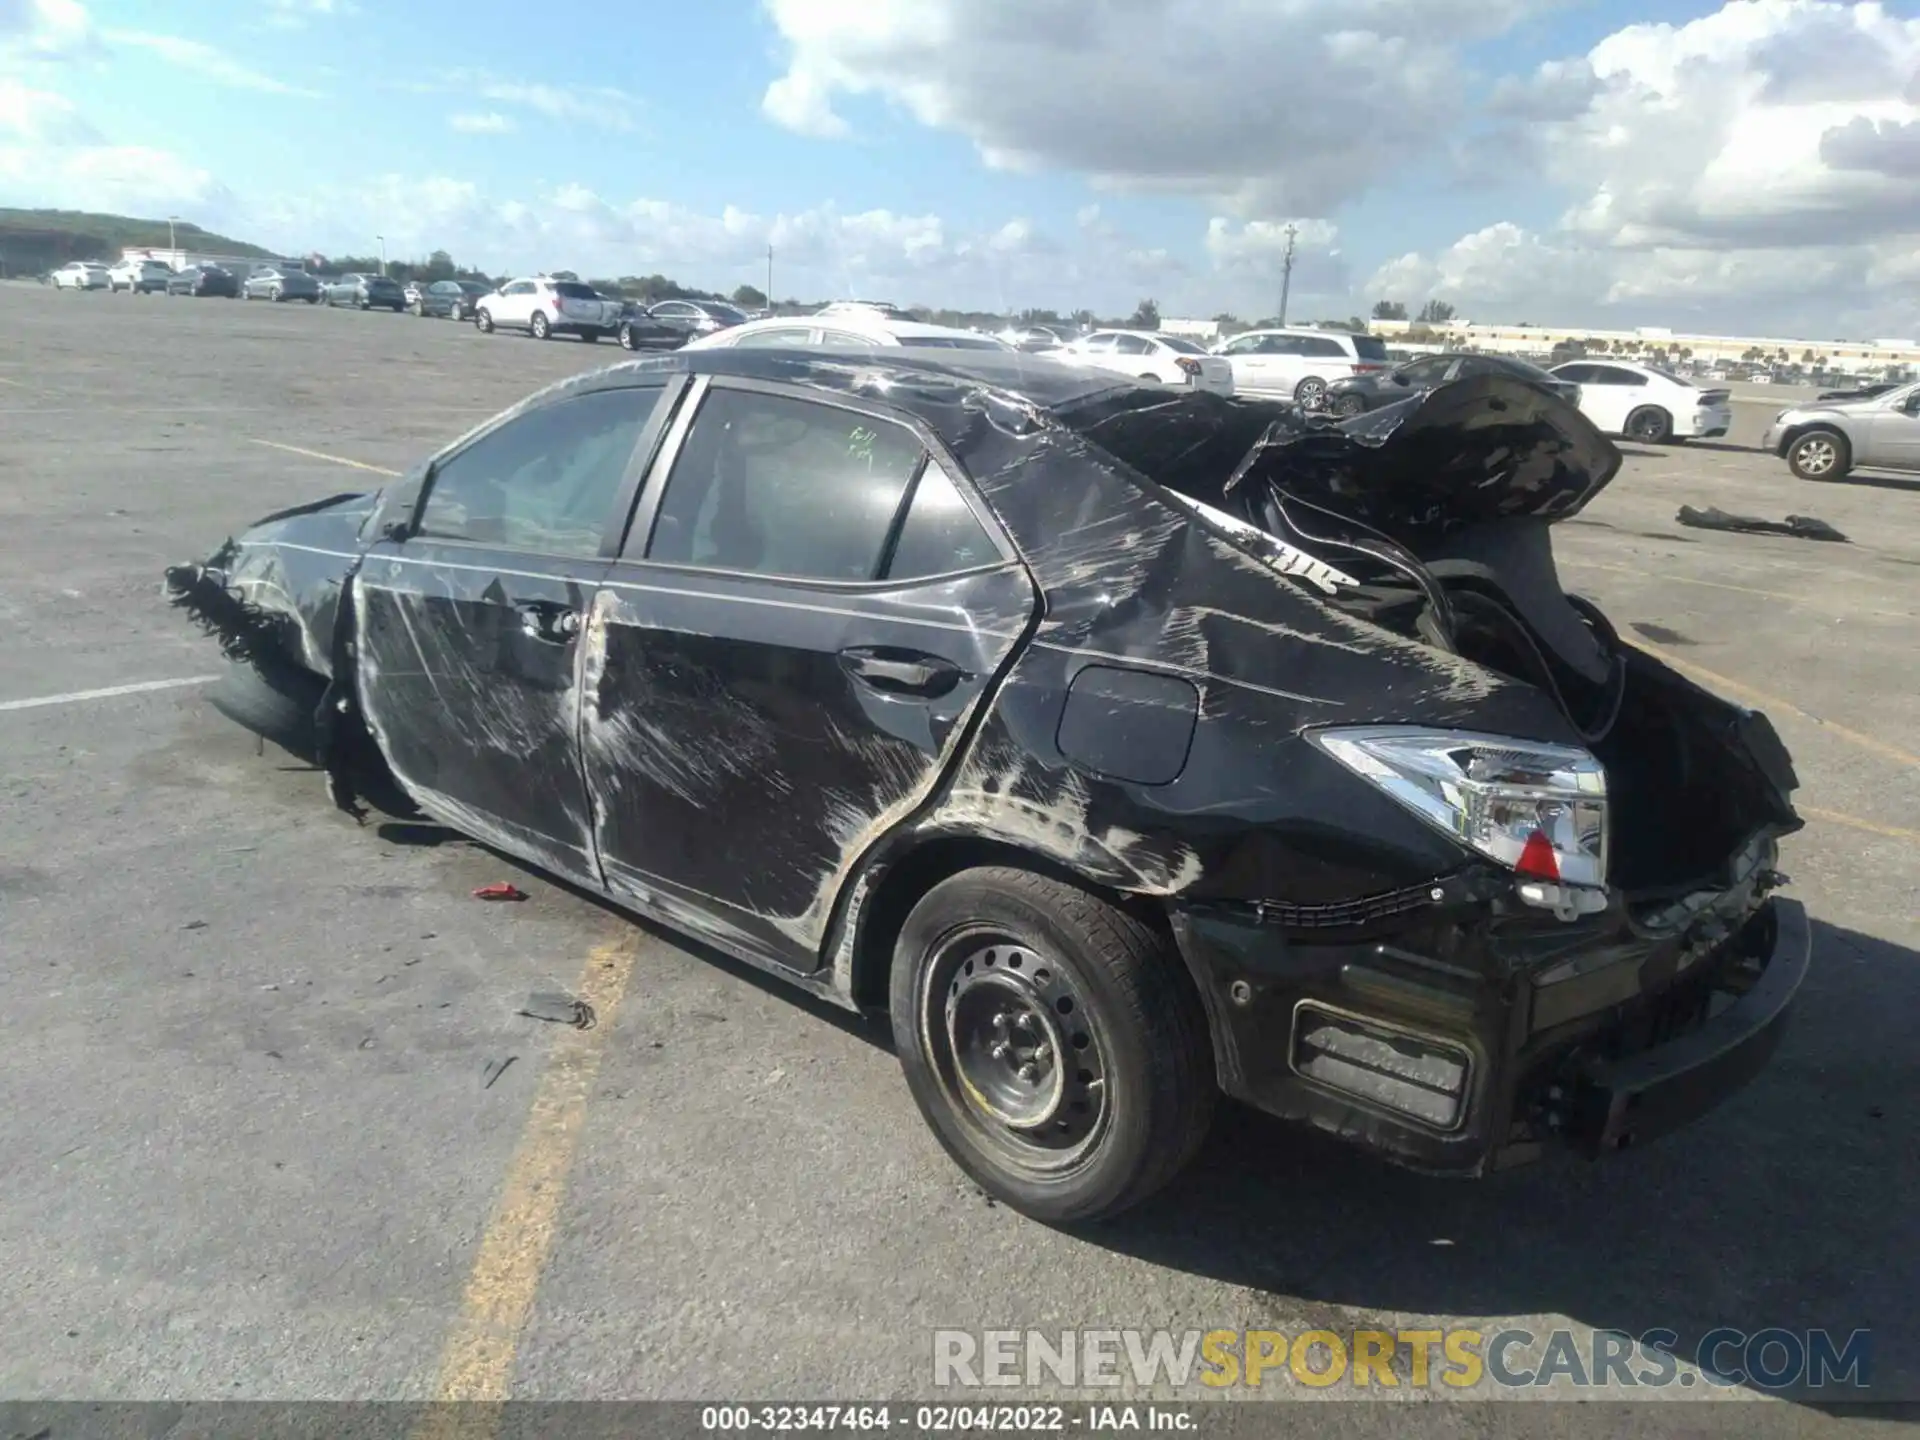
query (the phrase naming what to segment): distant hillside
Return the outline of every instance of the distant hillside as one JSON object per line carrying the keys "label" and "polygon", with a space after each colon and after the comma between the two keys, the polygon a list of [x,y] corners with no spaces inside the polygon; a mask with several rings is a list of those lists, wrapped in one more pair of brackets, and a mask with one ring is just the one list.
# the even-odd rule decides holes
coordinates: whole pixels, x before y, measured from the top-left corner
{"label": "distant hillside", "polygon": [[[38,274],[75,259],[117,260],[124,247],[166,247],[170,241],[167,221],[83,212],[0,208],[0,268],[8,275]],[[270,250],[211,232],[189,223],[177,221],[172,230],[181,249],[274,259]]]}

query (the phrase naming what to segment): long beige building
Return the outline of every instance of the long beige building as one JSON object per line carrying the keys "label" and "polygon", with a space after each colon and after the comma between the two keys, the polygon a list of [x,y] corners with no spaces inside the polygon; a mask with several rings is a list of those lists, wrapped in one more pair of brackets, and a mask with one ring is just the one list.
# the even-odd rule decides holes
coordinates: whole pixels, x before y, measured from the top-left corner
{"label": "long beige building", "polygon": [[1398,344],[1407,344],[1410,330],[1431,328],[1437,337],[1433,348],[1462,347],[1503,353],[1545,354],[1567,341],[1583,341],[1590,354],[1603,350],[1646,358],[1658,352],[1677,360],[1773,363],[1856,371],[1920,366],[1920,342],[1913,339],[1812,340],[1775,337],[1736,337],[1697,334],[1657,327],[1617,330],[1485,324],[1456,320],[1437,327],[1422,327],[1418,321],[1371,320],[1373,333]]}

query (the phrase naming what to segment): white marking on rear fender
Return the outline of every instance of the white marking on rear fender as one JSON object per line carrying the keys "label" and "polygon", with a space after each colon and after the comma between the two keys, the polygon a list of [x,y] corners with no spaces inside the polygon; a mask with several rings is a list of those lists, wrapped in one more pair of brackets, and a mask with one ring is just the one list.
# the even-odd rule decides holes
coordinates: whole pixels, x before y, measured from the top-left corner
{"label": "white marking on rear fender", "polygon": [[220,678],[212,675],[204,675],[134,683],[91,690],[0,702],[0,711],[13,711],[114,698],[134,694],[152,692],[210,683]]}

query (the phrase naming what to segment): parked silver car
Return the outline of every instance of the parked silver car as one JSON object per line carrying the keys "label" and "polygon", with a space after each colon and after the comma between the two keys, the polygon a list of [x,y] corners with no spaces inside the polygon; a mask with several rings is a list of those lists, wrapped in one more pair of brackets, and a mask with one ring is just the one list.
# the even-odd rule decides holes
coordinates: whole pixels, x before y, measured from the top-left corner
{"label": "parked silver car", "polygon": [[242,284],[242,298],[246,300],[266,299],[276,303],[302,300],[309,304],[318,304],[321,292],[319,283],[313,275],[297,267],[275,264],[255,264]]}
{"label": "parked silver car", "polygon": [[1780,410],[1766,432],[1764,447],[1785,459],[1795,476],[1809,480],[1837,480],[1856,467],[1920,471],[1920,382],[1912,382],[1864,399],[1812,403]]}

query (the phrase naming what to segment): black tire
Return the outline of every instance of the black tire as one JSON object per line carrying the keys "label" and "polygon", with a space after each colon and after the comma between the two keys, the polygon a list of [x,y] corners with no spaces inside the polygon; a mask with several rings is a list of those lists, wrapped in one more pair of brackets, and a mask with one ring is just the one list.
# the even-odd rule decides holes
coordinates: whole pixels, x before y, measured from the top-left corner
{"label": "black tire", "polygon": [[551,327],[544,312],[536,310],[533,315],[529,325],[530,333],[534,339],[544,341],[551,337]]}
{"label": "black tire", "polygon": [[1644,443],[1653,444],[1665,443],[1672,438],[1672,418],[1668,411],[1658,406],[1649,405],[1636,408],[1627,418],[1624,432],[1628,438]]}
{"label": "black tire", "polygon": [[357,302],[357,308],[363,312],[371,310],[371,300],[363,298]]}
{"label": "black tire", "polygon": [[1335,415],[1344,418],[1349,418],[1365,413],[1366,403],[1359,395],[1343,394],[1334,399],[1330,408]]}
{"label": "black tire", "polygon": [[[1057,1224],[1116,1216],[1163,1187],[1188,1163],[1205,1137],[1218,1094],[1206,1020],[1181,960],[1154,931],[1093,893],[1020,869],[990,867],[961,872],[935,886],[914,908],[900,932],[891,968],[891,1018],[897,1051],[914,1100],[948,1154],[978,1185],[1022,1214]],[[982,1048],[994,1034],[1023,1039]]]}
{"label": "black tire", "polygon": [[1851,449],[1847,438],[1836,429],[1816,428],[1797,436],[1787,448],[1785,457],[1791,472],[1799,479],[1818,482],[1839,480],[1847,475],[1851,468]]}
{"label": "black tire", "polygon": [[1306,409],[1311,410],[1316,409],[1324,398],[1327,390],[1327,382],[1321,377],[1311,376],[1303,379],[1296,384],[1293,395],[1294,401]]}
{"label": "black tire", "polygon": [[282,303],[285,297],[283,288],[279,286],[273,286],[269,292],[269,299],[274,303]]}
{"label": "black tire", "polygon": [[475,318],[475,325],[481,334],[492,334],[496,329],[490,311],[483,307],[476,311]]}
{"label": "black tire", "polygon": [[227,662],[225,671],[208,693],[209,703],[221,714],[251,732],[264,737],[296,757],[311,762],[318,746],[314,716],[327,683],[320,677],[288,661],[257,666],[248,662]]}
{"label": "black tire", "polygon": [[318,305],[320,297],[317,294],[306,297],[306,302],[310,305]]}

